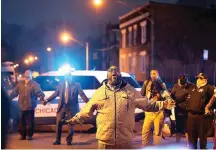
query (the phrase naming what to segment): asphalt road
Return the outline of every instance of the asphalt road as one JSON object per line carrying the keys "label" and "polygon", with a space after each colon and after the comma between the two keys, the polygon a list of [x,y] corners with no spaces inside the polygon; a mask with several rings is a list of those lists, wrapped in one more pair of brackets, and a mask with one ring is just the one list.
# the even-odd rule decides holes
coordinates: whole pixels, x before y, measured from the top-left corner
{"label": "asphalt road", "polygon": [[[7,148],[12,149],[93,149],[97,148],[97,141],[95,138],[95,133],[84,132],[84,130],[81,134],[80,131],[76,131],[73,138],[73,145],[68,146],[66,143],[66,139],[67,133],[65,132],[63,133],[62,138],[61,145],[56,146],[51,144],[55,139],[55,133],[53,132],[36,132],[34,135],[34,140],[30,141],[26,140],[23,141],[19,140],[19,133],[9,134]],[[161,145],[159,146],[152,146],[147,148],[152,149],[188,149],[185,142],[185,138],[182,138],[181,143],[176,145],[175,141],[175,137],[174,136],[167,140],[162,139]],[[137,149],[141,148],[141,136],[142,122],[137,122],[136,124],[133,142],[133,149]],[[213,144],[213,138],[209,138],[208,141],[208,148],[212,150]]]}

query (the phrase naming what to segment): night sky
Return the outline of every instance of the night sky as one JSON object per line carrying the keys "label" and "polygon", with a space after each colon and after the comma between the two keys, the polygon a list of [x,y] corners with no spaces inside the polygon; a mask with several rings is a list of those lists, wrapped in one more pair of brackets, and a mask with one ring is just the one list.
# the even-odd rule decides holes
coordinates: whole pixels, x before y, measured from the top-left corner
{"label": "night sky", "polygon": [[[47,53],[45,49],[50,45],[55,49],[61,49],[62,45],[59,41],[59,34],[62,29],[68,31],[77,39],[82,42],[92,38],[95,41],[103,36],[102,32],[105,32],[105,26],[108,22],[115,23],[119,23],[119,17],[139,6],[142,6],[150,0],[120,0],[127,4],[127,6],[119,4],[116,0],[102,0],[103,2],[102,6],[97,8],[93,4],[93,0],[1,0],[1,20],[3,21],[2,30],[2,38],[6,44],[7,50],[11,50],[12,54],[11,59],[17,61],[22,61],[29,52],[36,52],[41,54],[37,54],[41,59],[39,60],[44,60],[48,57],[43,53]],[[194,0],[154,0],[154,2],[178,4],[194,5]],[[200,6],[206,5],[206,3],[214,3],[216,7],[216,0],[196,0],[196,4]],[[79,50],[78,44],[71,43],[71,53],[74,53],[73,49]],[[82,55],[84,56],[85,52],[82,46]],[[69,55],[72,57],[77,57],[79,56]],[[95,42],[97,47],[99,42]],[[90,45],[96,49],[95,45]],[[9,45],[6,41],[9,41]]]}
{"label": "night sky", "polygon": [[[103,0],[103,4],[101,8],[96,9],[92,3],[92,0],[2,0],[2,20],[8,23],[18,24],[23,25],[29,27],[33,27],[40,23],[58,20],[71,22],[74,26],[74,30],[78,31],[81,37],[85,38],[88,34],[92,34],[90,29],[95,25],[108,23],[106,22],[118,23],[118,16],[119,16],[131,10],[131,9],[144,4],[147,0],[122,0],[130,6],[124,6],[114,1],[118,0]],[[161,2],[176,3],[178,0],[157,0],[157,2]]]}

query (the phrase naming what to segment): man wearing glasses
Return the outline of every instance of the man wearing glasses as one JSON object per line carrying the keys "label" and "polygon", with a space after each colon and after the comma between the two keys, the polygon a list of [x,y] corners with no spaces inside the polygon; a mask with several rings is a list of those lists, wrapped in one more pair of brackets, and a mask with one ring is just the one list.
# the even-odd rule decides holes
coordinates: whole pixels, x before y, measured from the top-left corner
{"label": "man wearing glasses", "polygon": [[134,114],[135,108],[139,108],[144,110],[153,111],[158,111],[164,108],[170,108],[174,107],[175,103],[164,93],[165,101],[149,101],[149,99],[141,96],[140,92],[136,91],[132,86],[122,80],[121,74],[119,68],[115,66],[113,66],[108,69],[107,80],[103,82],[103,84],[94,94],[91,99],[81,111],[81,112],[77,113],[73,118],[69,120],[72,124],[77,123],[82,123],[85,119],[92,116],[95,109],[98,112],[96,122],[97,126],[97,130],[96,137],[98,140],[98,148],[101,149],[127,149],[132,148],[132,144],[133,130],[135,122]]}
{"label": "man wearing glasses", "polygon": [[206,117],[205,113],[208,113],[206,107],[206,106],[214,94],[214,86],[207,84],[207,77],[204,73],[200,73],[197,77],[196,75],[197,82],[196,80],[196,86],[192,86],[188,91],[188,97],[186,102],[186,106],[188,113],[188,120],[187,125],[188,133],[190,148],[197,149],[197,143],[199,137],[200,139],[200,149],[206,149],[207,143],[207,134],[208,130],[206,124],[208,117]]}

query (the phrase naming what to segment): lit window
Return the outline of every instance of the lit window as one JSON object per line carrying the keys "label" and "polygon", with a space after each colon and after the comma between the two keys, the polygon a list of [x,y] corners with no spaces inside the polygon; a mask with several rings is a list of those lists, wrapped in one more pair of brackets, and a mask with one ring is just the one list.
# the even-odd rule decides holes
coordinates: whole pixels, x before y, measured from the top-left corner
{"label": "lit window", "polygon": [[146,28],[146,21],[144,21],[140,23],[141,27],[141,43],[145,44],[143,43],[145,43],[147,39]]}
{"label": "lit window", "polygon": [[125,48],[126,46],[126,29],[124,29],[121,31],[122,39],[122,48]]}
{"label": "lit window", "polygon": [[131,73],[135,74],[136,70],[136,53],[131,54],[131,52],[128,56],[129,69],[129,73]]}
{"label": "lit window", "polygon": [[129,27],[128,42],[128,45],[131,46],[132,44],[132,27]]}
{"label": "lit window", "polygon": [[136,45],[137,43],[137,25],[134,25],[133,28],[133,44]]}

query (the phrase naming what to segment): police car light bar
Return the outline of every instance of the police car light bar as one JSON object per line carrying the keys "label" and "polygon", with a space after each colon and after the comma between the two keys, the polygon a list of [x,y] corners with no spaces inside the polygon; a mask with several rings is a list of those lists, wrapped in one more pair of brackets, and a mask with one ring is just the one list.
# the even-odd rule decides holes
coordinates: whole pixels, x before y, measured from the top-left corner
{"label": "police car light bar", "polygon": [[70,72],[74,72],[75,70],[75,68],[70,68],[72,67],[68,64],[65,64],[61,66],[61,69],[60,67],[58,71],[63,74],[66,74]]}

